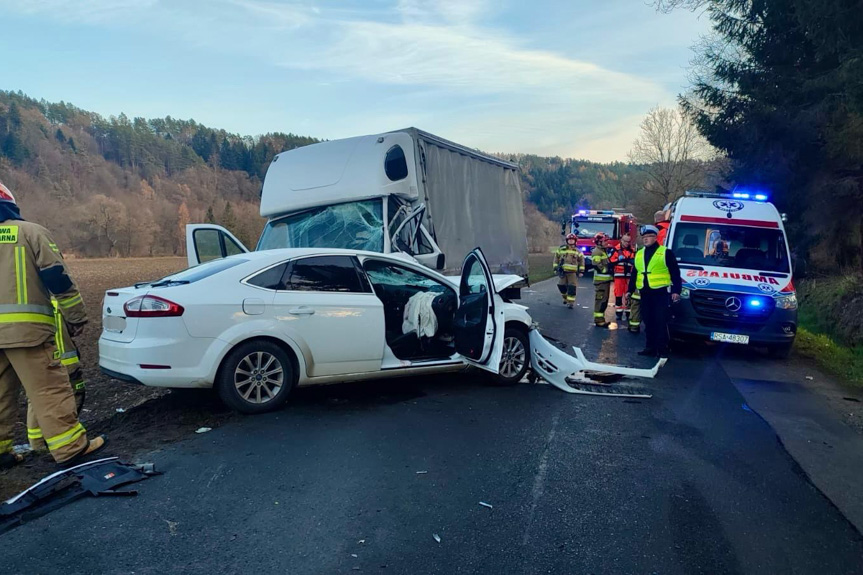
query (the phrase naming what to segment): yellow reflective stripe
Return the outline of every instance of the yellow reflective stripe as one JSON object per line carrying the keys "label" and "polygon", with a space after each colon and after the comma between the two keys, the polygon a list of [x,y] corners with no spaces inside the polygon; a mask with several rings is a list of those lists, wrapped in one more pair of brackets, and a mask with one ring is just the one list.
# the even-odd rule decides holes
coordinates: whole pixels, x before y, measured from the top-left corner
{"label": "yellow reflective stripe", "polygon": [[61,363],[64,367],[65,366],[75,365],[79,363],[79,358],[76,356],[66,359],[61,359]]}
{"label": "yellow reflective stripe", "polygon": [[13,442],[10,438],[9,440],[0,440],[0,453],[4,453],[12,450],[12,446]]}
{"label": "yellow reflective stripe", "polygon": [[66,446],[74,442],[87,431],[80,422],[66,432],[46,439],[49,450],[56,450]]}
{"label": "yellow reflective stripe", "polygon": [[35,313],[10,313],[6,314],[0,314],[0,324],[9,323],[36,323],[45,324],[53,326],[55,324],[53,317]]}
{"label": "yellow reflective stripe", "polygon": [[17,304],[22,305],[28,303],[26,269],[26,256],[24,247],[16,247],[14,254],[15,258],[16,284]]}
{"label": "yellow reflective stripe", "polygon": [[41,428],[28,428],[28,439],[41,439],[43,436]]}
{"label": "yellow reflective stripe", "polygon": [[76,295],[66,299],[58,300],[58,303],[61,308],[68,308],[78,304],[82,302],[82,298],[80,294],[76,294]]}
{"label": "yellow reflective stripe", "polygon": [[49,243],[49,247],[50,247],[52,251],[59,254],[60,252],[59,248],[58,247],[55,243]]}

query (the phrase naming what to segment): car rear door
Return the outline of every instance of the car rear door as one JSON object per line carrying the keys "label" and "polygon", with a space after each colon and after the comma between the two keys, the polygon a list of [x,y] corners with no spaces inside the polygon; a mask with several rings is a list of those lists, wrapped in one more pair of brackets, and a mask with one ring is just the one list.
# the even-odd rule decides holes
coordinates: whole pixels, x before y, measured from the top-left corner
{"label": "car rear door", "polygon": [[186,229],[186,236],[187,258],[189,267],[195,266],[205,262],[230,256],[249,252],[245,245],[225,228],[214,224],[187,224]]}
{"label": "car rear door", "polygon": [[321,255],[298,258],[289,262],[282,284],[273,301],[273,315],[277,325],[296,341],[304,342],[308,376],[316,377],[380,371],[385,343],[384,310],[382,302],[374,295],[367,277],[355,257],[347,255]]}
{"label": "car rear door", "polygon": [[468,254],[463,263],[462,272],[459,287],[459,306],[456,312],[454,334],[457,353],[468,363],[496,374],[502,357],[505,324],[502,298],[495,292],[492,274],[481,249],[477,248]]}

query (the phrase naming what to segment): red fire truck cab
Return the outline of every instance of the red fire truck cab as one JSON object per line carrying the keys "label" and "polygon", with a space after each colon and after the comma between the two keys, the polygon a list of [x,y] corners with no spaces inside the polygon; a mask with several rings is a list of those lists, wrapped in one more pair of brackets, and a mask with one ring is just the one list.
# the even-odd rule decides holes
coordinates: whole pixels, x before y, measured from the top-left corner
{"label": "red fire truck cab", "polygon": [[604,233],[610,238],[609,245],[618,248],[622,235],[629,234],[633,239],[637,238],[637,222],[633,214],[615,210],[590,210],[582,209],[571,216],[570,231],[578,236],[577,245],[587,259],[587,270],[591,268],[590,256],[594,247],[594,238],[597,233]]}

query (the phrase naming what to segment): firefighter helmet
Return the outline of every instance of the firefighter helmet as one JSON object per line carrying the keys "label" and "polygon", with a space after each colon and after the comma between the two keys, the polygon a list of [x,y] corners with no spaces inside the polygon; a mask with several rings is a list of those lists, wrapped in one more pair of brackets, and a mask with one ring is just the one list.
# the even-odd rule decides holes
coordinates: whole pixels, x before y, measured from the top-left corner
{"label": "firefighter helmet", "polygon": [[11,202],[9,203],[16,204],[15,198],[10,190],[0,181],[0,201]]}
{"label": "firefighter helmet", "polygon": [[577,241],[578,237],[576,234],[572,233],[570,233],[565,238],[567,243],[571,240]]}
{"label": "firefighter helmet", "polygon": [[608,239],[608,237],[605,233],[599,232],[601,233],[597,233],[594,237],[594,244],[599,245],[604,241]]}

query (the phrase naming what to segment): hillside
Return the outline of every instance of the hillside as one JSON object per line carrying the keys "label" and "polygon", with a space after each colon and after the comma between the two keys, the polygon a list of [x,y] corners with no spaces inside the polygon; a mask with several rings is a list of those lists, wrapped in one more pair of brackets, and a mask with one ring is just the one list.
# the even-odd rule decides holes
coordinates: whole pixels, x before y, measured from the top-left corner
{"label": "hillside", "polygon": [[[0,178],[14,191],[26,218],[49,227],[66,252],[82,257],[183,255],[186,222],[216,222],[229,228],[248,245],[254,245],[264,223],[258,213],[259,191],[269,163],[275,154],[319,141],[315,138],[277,132],[255,137],[243,136],[204,126],[192,120],[104,117],[63,102],[51,103],[14,92],[0,92]],[[578,207],[632,207],[639,184],[637,168],[624,164],[604,164],[517,154],[516,159],[521,165],[530,245],[533,251],[544,251],[560,242],[560,219]]]}

